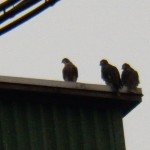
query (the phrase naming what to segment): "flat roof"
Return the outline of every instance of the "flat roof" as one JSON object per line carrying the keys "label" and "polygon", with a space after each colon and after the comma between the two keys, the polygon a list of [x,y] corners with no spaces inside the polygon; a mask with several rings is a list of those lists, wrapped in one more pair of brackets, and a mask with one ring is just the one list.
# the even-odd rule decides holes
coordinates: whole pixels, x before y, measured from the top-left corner
{"label": "flat roof", "polygon": [[[117,106],[121,111],[123,115],[123,117],[127,114],[141,102],[142,98],[142,91],[139,87],[134,93],[129,93],[125,90],[127,89],[122,89],[119,96],[113,93],[109,87],[105,85],[92,84],[82,83],[78,83],[59,81],[48,80],[40,79],[26,78],[18,77],[0,76],[0,91],[5,91],[26,92],[31,92],[35,94],[38,93],[45,93],[48,95],[59,95],[63,97],[63,99],[65,99],[64,97],[68,96],[75,97],[80,97],[80,101],[77,102],[81,103],[88,103],[101,105],[105,105],[105,107],[109,106],[113,106],[113,107]],[[76,100],[72,100],[73,103]],[[63,101],[62,99],[61,102]]]}

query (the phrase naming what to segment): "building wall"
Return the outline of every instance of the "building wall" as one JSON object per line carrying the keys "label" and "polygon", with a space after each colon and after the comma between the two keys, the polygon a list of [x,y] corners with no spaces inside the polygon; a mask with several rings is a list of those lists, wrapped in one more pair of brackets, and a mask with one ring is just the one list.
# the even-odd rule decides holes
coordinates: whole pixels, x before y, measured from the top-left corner
{"label": "building wall", "polygon": [[[68,97],[55,94],[49,96],[42,94],[32,93],[19,93],[12,91],[14,92],[10,92],[0,93],[0,150],[125,150],[124,136],[123,133],[122,117],[119,110],[115,109],[117,108],[92,105],[85,102],[81,104],[82,98],[72,96]],[[78,101],[78,103],[74,103],[70,99],[74,99],[74,101]],[[63,103],[64,100],[68,102]],[[68,101],[71,101],[69,104]]]}

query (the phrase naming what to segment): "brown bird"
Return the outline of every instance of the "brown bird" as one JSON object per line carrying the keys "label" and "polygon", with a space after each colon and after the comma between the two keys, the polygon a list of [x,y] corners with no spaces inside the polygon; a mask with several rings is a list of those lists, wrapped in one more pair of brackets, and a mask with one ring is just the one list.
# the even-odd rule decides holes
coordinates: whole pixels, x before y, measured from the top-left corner
{"label": "brown bird", "polygon": [[124,86],[128,88],[127,89],[129,92],[137,88],[138,84],[140,83],[139,78],[138,72],[132,68],[129,64],[125,63],[122,65],[123,72],[122,70],[122,72],[121,79]]}
{"label": "brown bird", "polygon": [[122,84],[120,76],[118,69],[114,66],[110,64],[109,64],[107,60],[104,59],[100,61],[101,71],[101,76],[104,81],[105,81],[106,85],[108,85],[112,90],[118,94],[119,90],[120,89],[122,88]]}
{"label": "brown bird", "polygon": [[76,66],[67,58],[64,58],[62,61],[63,64],[64,62],[64,67],[62,71],[64,81],[67,81],[76,82],[78,77],[78,70]]}

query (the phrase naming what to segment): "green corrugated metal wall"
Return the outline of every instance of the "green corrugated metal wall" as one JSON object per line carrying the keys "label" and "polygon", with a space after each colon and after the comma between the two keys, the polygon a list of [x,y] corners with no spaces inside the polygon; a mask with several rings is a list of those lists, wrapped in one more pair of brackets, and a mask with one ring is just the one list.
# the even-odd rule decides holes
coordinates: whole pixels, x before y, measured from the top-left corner
{"label": "green corrugated metal wall", "polygon": [[6,99],[4,97],[0,99],[0,150],[125,150],[124,137],[123,133],[122,118],[118,110],[110,108],[99,108],[94,106],[78,105],[62,105],[54,103],[40,102],[32,101],[32,97],[30,100],[29,96],[27,100],[8,100],[9,95]]}

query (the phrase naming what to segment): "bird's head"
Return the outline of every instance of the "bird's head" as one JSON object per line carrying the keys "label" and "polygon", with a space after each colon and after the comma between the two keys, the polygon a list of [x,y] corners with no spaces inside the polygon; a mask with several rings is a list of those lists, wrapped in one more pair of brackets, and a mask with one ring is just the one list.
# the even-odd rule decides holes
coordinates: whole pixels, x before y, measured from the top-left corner
{"label": "bird's head", "polygon": [[122,69],[125,70],[129,69],[130,67],[130,65],[126,63],[125,62],[122,66]]}
{"label": "bird's head", "polygon": [[108,61],[106,59],[102,59],[100,62],[100,66],[104,66],[108,64]]}
{"label": "bird's head", "polygon": [[71,62],[70,61],[68,58],[64,58],[62,61],[62,63],[66,64]]}

